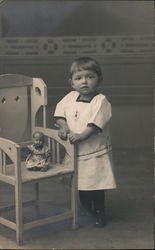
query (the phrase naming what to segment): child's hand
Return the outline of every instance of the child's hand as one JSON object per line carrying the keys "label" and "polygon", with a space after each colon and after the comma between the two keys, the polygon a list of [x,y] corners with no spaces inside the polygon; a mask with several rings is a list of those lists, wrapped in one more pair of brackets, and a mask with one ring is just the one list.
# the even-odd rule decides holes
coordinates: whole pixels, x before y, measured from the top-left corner
{"label": "child's hand", "polygon": [[66,130],[60,129],[58,132],[58,136],[63,140],[67,140],[67,134],[68,134]]}
{"label": "child's hand", "polygon": [[71,144],[73,144],[78,142],[82,139],[81,138],[80,134],[74,133],[69,133],[69,140]]}

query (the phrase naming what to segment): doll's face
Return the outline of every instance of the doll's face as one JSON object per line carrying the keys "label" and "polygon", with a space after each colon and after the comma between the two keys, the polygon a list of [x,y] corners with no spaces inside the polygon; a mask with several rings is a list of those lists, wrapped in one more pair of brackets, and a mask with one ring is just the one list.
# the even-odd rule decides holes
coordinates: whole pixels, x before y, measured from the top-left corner
{"label": "doll's face", "polygon": [[33,137],[33,142],[35,147],[39,147],[38,148],[43,146],[43,136],[39,133],[35,133]]}
{"label": "doll's face", "polygon": [[97,73],[91,70],[81,70],[83,71],[78,71],[73,74],[72,77],[71,84],[74,89],[80,93],[80,95],[85,95],[90,96],[96,93],[98,87],[100,82]]}

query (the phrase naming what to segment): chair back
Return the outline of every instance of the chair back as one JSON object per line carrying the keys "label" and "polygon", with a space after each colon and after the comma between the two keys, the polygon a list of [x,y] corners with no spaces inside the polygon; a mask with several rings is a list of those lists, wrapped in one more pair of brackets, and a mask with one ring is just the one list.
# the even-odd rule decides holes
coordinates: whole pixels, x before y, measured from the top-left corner
{"label": "chair back", "polygon": [[47,94],[47,89],[45,84],[42,79],[38,78],[33,78],[26,76],[22,75],[10,74],[6,74],[4,75],[0,75],[0,136],[15,142],[22,142],[27,140],[31,140],[32,133],[37,122],[37,114],[42,107],[41,123],[43,127],[46,127],[46,116]]}

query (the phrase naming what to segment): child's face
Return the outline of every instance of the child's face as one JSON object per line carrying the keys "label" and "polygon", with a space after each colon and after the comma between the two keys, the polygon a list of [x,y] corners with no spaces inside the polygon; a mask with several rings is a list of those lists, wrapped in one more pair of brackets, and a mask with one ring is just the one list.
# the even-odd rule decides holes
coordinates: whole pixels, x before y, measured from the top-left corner
{"label": "child's face", "polygon": [[96,93],[97,89],[99,85],[99,78],[95,71],[89,70],[81,70],[83,71],[79,71],[75,72],[72,76],[72,79],[71,84],[74,89],[80,93],[80,95],[86,96],[90,96]]}
{"label": "child's face", "polygon": [[34,137],[33,138],[33,142],[35,146],[35,147],[39,147],[43,145],[43,139],[39,133],[36,133]]}

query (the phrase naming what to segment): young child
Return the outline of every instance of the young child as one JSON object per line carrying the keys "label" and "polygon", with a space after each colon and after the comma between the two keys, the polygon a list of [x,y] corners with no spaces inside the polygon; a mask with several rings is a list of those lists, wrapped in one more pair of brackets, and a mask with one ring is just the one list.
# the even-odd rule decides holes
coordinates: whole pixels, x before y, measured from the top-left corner
{"label": "young child", "polygon": [[68,136],[71,143],[77,143],[78,147],[78,153],[77,157],[78,161],[78,187],[80,200],[83,206],[88,209],[91,213],[95,214],[96,222],[96,226],[104,226],[105,224],[104,202],[105,198],[105,194],[104,190],[116,188],[116,186],[112,168],[111,149],[111,144],[109,130],[109,125],[112,114],[111,113],[111,106],[106,97],[97,91],[102,81],[102,75],[100,66],[94,59],[87,57],[81,57],[73,62],[70,69],[70,81],[71,85],[74,90],[68,94],[57,104],[54,116],[56,120],[56,123],[59,127],[58,135],[61,139],[66,140]]}
{"label": "young child", "polygon": [[40,171],[44,172],[48,170],[49,166],[50,154],[48,147],[44,144],[44,135],[40,132],[36,131],[33,135],[33,144],[29,146],[28,145],[29,153],[29,154],[27,158],[25,163],[28,170],[36,171]]}

